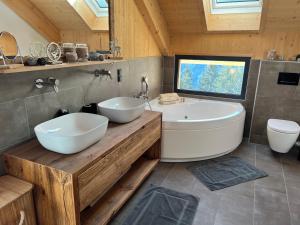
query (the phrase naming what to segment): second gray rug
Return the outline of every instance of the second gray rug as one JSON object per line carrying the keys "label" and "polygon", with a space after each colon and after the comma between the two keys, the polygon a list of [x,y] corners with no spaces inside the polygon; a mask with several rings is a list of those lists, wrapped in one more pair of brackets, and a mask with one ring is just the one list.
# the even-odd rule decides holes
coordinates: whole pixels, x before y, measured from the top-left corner
{"label": "second gray rug", "polygon": [[249,181],[268,176],[268,174],[263,171],[256,168],[255,166],[251,165],[238,157],[230,156],[232,157],[223,157],[195,163],[187,168],[192,174],[212,191],[222,189],[227,187],[232,186]]}

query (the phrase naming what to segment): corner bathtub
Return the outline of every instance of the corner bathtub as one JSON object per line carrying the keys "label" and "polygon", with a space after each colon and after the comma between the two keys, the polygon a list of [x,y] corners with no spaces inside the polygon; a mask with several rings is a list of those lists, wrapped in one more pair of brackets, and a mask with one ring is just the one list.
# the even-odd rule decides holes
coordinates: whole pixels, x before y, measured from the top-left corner
{"label": "corner bathtub", "polygon": [[157,98],[150,102],[153,111],[158,111],[163,113],[162,136],[162,151],[161,160],[167,162],[174,162],[197,161],[217,157],[229,153],[238,147],[242,141],[243,135],[245,116],[245,109],[241,104],[237,103],[198,99],[189,98],[185,98],[185,102],[171,105],[160,105]]}

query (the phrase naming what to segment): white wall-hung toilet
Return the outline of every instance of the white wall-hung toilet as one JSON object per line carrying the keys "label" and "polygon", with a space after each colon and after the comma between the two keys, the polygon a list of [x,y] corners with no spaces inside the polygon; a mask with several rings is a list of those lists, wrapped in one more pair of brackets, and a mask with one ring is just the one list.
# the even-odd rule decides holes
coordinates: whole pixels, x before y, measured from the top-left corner
{"label": "white wall-hung toilet", "polygon": [[267,125],[267,133],[269,144],[272,150],[273,150],[280,153],[287,153],[293,146],[296,142],[300,132],[300,127],[296,122],[284,120],[274,119],[269,119]]}

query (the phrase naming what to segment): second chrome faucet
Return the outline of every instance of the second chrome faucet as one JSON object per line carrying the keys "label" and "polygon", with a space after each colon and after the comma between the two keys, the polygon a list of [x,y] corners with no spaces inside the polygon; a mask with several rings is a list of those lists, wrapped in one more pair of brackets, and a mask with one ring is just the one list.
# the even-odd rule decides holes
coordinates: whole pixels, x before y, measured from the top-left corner
{"label": "second chrome faucet", "polygon": [[34,86],[35,84],[36,88],[40,89],[46,87],[52,87],[56,93],[59,91],[58,87],[60,83],[61,82],[57,79],[52,77],[49,77],[45,79],[41,78],[37,79],[34,81]]}

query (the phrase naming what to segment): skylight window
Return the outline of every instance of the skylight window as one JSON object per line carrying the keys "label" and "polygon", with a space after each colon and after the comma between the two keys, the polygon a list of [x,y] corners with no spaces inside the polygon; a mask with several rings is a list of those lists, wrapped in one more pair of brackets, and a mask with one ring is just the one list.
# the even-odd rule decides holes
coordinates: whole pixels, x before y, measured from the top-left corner
{"label": "skylight window", "polygon": [[106,0],[85,0],[85,1],[97,17],[107,17],[108,15],[108,4]]}
{"label": "skylight window", "polygon": [[216,0],[217,3],[237,3],[246,2],[250,3],[255,2],[259,2],[259,0]]}
{"label": "skylight window", "polygon": [[108,4],[106,0],[96,0],[97,3],[100,8],[108,8]]}
{"label": "skylight window", "polygon": [[214,14],[231,14],[236,13],[261,13],[262,7],[262,0],[211,0],[211,13]]}

